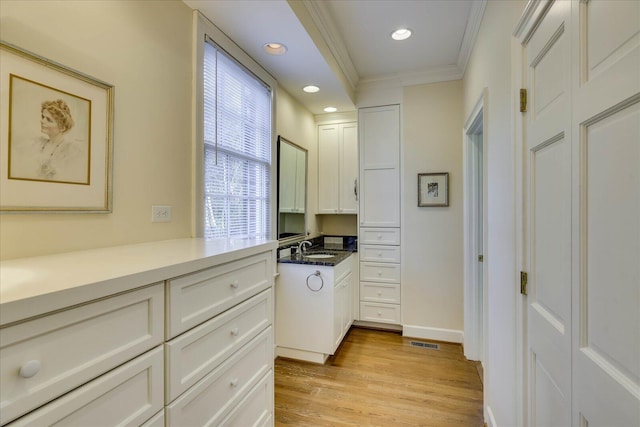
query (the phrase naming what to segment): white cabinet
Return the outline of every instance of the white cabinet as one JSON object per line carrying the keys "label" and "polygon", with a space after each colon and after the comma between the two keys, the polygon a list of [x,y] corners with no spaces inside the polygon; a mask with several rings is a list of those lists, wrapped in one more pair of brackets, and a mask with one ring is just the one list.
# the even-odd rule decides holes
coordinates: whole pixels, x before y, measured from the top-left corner
{"label": "white cabinet", "polygon": [[279,175],[280,179],[279,186],[279,211],[285,213],[305,213],[306,164],[306,152],[297,149],[289,144],[284,143],[280,145],[280,170]]}
{"label": "white cabinet", "polygon": [[353,122],[318,126],[318,214],[357,214],[358,189],[358,147],[357,124]]}
{"label": "white cabinet", "polygon": [[[43,312],[21,317],[11,304],[3,302],[0,309],[11,311],[16,320],[0,325],[0,424],[14,427],[35,425],[180,427],[187,425],[273,425],[273,372],[274,350],[273,313],[273,283],[276,241],[242,248],[243,242],[209,243],[201,240],[194,242],[165,242],[155,245],[134,245],[57,256],[55,266],[47,265],[52,256],[27,260],[32,271],[45,270],[46,287],[75,280],[58,307],[51,306],[51,293],[29,296],[31,305],[51,307]],[[134,270],[131,259],[154,268]],[[128,282],[144,283],[146,278],[157,283],[149,285],[127,285]],[[69,275],[69,268],[76,268],[78,275]],[[9,260],[2,268],[12,267]],[[3,294],[11,289],[1,287]]]}
{"label": "white cabinet", "polygon": [[359,110],[359,144],[360,178],[359,220],[360,226],[373,227],[400,227],[400,148],[399,105],[365,108]]}
{"label": "white cabinet", "polygon": [[279,356],[310,361],[323,364],[327,357],[334,353],[353,322],[353,261],[355,257],[351,256],[334,266],[279,263],[279,275],[276,287],[276,351]]}
{"label": "white cabinet", "polygon": [[359,245],[359,277],[360,321],[393,324],[401,324],[401,215],[400,115],[399,105],[359,109],[359,150],[360,166]]}

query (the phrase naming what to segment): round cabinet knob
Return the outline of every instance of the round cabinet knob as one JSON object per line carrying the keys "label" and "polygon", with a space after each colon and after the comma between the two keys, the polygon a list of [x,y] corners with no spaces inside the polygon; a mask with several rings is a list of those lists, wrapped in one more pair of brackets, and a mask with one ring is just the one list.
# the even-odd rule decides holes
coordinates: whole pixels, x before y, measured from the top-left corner
{"label": "round cabinet knob", "polygon": [[382,296],[382,292],[380,291],[378,291],[377,294],[378,296]]}
{"label": "round cabinet knob", "polygon": [[236,289],[238,288],[238,281],[236,280],[234,280],[230,285],[231,288]]}
{"label": "round cabinet knob", "polygon": [[377,312],[377,316],[380,316],[378,317],[382,316],[382,313],[381,312]]}
{"label": "round cabinet knob", "polygon": [[232,387],[236,387],[238,385],[239,381],[239,379],[237,378],[233,378],[232,380],[231,378],[230,385]]}
{"label": "round cabinet knob", "polygon": [[239,328],[236,327],[232,329],[231,330],[230,332],[232,336],[238,336],[239,332]]}
{"label": "round cabinet knob", "polygon": [[380,276],[382,275],[382,271],[378,271],[377,273],[379,277]]}
{"label": "round cabinet knob", "polygon": [[36,375],[39,371],[41,367],[40,361],[36,360],[30,360],[23,365],[20,369],[19,374],[22,378],[30,378]]}
{"label": "round cabinet knob", "polygon": [[382,234],[378,234],[377,237],[379,239],[383,238],[382,237]]}
{"label": "round cabinet knob", "polygon": [[382,255],[382,252],[379,252],[378,255],[378,257],[382,257],[383,253]]}

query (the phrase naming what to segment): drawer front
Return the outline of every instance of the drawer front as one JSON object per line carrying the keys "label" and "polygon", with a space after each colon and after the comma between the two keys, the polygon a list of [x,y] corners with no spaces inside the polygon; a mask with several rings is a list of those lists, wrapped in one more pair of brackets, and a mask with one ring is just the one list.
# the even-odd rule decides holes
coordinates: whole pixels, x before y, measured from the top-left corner
{"label": "drawer front", "polygon": [[360,282],[360,299],[363,301],[400,304],[400,284],[391,284],[368,282]]}
{"label": "drawer front", "polygon": [[217,425],[226,417],[235,406],[258,382],[263,376],[273,369],[273,329],[269,327],[216,369],[188,390],[167,407],[166,415],[170,426],[194,426]]}
{"label": "drawer front", "polygon": [[222,421],[220,425],[225,427],[268,426],[273,426],[274,396],[274,384],[273,373],[269,372],[247,395],[233,410],[226,419]]}
{"label": "drawer front", "polygon": [[12,427],[25,426],[90,426],[94,427],[105,426],[139,426],[163,408],[163,348],[158,347],[90,382],[15,421],[8,425]]}
{"label": "drawer front", "polygon": [[189,329],[211,318],[242,301],[270,287],[273,283],[272,252],[267,252],[176,278],[167,281],[167,339],[172,338]]}
{"label": "drawer front", "polygon": [[360,262],[360,280],[365,281],[387,283],[400,283],[400,264],[382,263]]}
{"label": "drawer front", "polygon": [[[150,349],[163,341],[164,289],[162,283],[130,292],[10,326],[0,330],[0,422],[5,423],[45,403]],[[30,366],[36,374],[28,378],[19,375],[22,367],[24,376]]]}
{"label": "drawer front", "polygon": [[360,260],[366,262],[377,262],[400,263],[400,246],[371,245],[360,245],[359,248]]}
{"label": "drawer front", "polygon": [[142,427],[165,427],[165,424],[164,409],[163,409],[155,415],[141,426]]}
{"label": "drawer front", "polygon": [[166,345],[167,367],[167,391],[166,398],[168,403],[173,400],[218,366],[222,362],[272,323],[273,306],[271,288],[239,305],[170,341]]}
{"label": "drawer front", "polygon": [[361,302],[360,307],[361,321],[368,321],[385,323],[396,324],[401,324],[400,305],[368,302]]}
{"label": "drawer front", "polygon": [[369,228],[363,227],[360,228],[359,245],[400,245],[400,228]]}

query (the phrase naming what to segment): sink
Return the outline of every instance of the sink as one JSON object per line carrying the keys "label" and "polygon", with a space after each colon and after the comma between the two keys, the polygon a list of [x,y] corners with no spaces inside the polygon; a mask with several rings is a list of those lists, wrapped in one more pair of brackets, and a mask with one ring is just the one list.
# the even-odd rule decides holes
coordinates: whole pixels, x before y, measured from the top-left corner
{"label": "sink", "polygon": [[315,259],[326,259],[335,257],[335,255],[329,254],[311,254],[307,255],[303,255],[304,258]]}

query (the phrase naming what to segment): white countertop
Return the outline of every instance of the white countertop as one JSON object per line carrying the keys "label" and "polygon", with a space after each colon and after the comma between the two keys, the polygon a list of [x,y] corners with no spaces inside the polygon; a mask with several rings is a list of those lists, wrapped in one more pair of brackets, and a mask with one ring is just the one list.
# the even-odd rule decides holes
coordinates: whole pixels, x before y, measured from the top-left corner
{"label": "white countertop", "polygon": [[262,239],[221,239],[209,240],[188,238],[103,248],[51,255],[10,260],[0,262],[0,326],[66,307],[129,290],[237,259],[242,256],[248,256],[277,248],[277,241]]}

